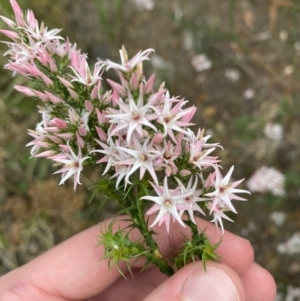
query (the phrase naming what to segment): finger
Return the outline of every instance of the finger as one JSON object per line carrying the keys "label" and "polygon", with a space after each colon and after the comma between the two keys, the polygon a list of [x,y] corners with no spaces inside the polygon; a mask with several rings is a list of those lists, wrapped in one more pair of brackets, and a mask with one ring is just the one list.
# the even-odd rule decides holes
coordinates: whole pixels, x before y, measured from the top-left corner
{"label": "finger", "polygon": [[[104,251],[102,246],[96,248],[97,239],[96,238],[99,233],[99,225],[80,233],[49,251],[16,271],[11,272],[2,279],[0,283],[0,288],[4,285],[10,289],[13,288],[21,294],[29,290],[32,286],[54,296],[60,296],[72,299],[88,298],[103,291],[120,277],[118,270],[113,267],[109,273],[107,260],[98,260],[103,256]],[[253,253],[248,242],[234,235],[227,232],[224,236],[218,254],[223,257],[222,261],[226,263],[239,273],[245,271],[250,265],[253,257]],[[166,251],[179,246],[182,242],[182,228],[172,232],[169,236],[164,229],[154,229],[162,234],[156,236],[156,237],[162,249]],[[206,233],[211,239],[213,243],[218,241],[220,236],[213,225],[200,219],[196,221],[201,229],[206,229]],[[114,226],[115,229],[124,228],[128,223],[118,219]],[[104,229],[109,225],[110,219],[101,223],[100,228]],[[137,239],[141,235],[133,230],[132,235],[133,239]]]}
{"label": "finger", "polygon": [[[114,267],[108,272],[108,261],[99,259],[103,256],[104,252],[103,247],[96,247],[97,243],[97,237],[99,234],[99,225],[96,225],[76,235],[43,254],[39,257],[14,271],[9,273],[0,279],[0,295],[2,289],[6,291],[11,291],[25,298],[32,295],[35,289],[37,295],[45,293],[50,296],[61,296],[59,300],[72,299],[82,299],[90,297],[98,293],[103,290],[120,277],[120,273]],[[46,299],[31,299],[35,301],[48,300]],[[26,301],[31,300],[29,297]]]}
{"label": "finger", "polygon": [[[168,294],[168,289],[173,291],[173,287],[168,288],[169,283],[164,283],[168,278],[160,273],[156,268],[150,268],[142,273],[133,270],[134,278],[127,277],[129,279],[120,278],[104,292],[96,297],[87,301],[113,301],[117,300],[122,296],[123,300],[138,301],[143,299],[148,300],[176,300],[173,295],[168,299],[162,299]],[[276,293],[276,286],[273,278],[266,270],[254,263],[252,264],[247,272],[236,280],[237,274],[231,272],[233,271],[225,265],[217,265],[213,263],[208,263],[208,267],[217,267],[227,274],[233,282],[237,289],[240,301],[243,295],[239,287],[242,283],[247,301],[273,301]],[[228,288],[223,287],[225,281],[217,277],[223,277],[222,273],[218,276],[215,270],[209,275],[203,272],[203,268],[200,262],[192,266],[192,271],[186,269],[185,274],[180,274],[181,280],[185,282],[184,287],[189,293],[193,293],[194,286],[197,290],[195,293],[198,296],[200,292],[203,297],[203,291],[197,289],[200,285],[206,285],[202,288],[208,290],[209,294],[213,300],[223,301],[216,295],[215,290],[219,290],[231,301],[231,295],[226,295]],[[191,280],[188,286],[185,280],[181,279],[189,273],[191,274],[197,272],[196,284]],[[186,299],[188,294],[190,299],[190,294],[182,293],[183,289],[178,287],[177,281],[174,285]],[[157,290],[165,290],[163,295]],[[205,279],[199,279],[201,275]],[[152,293],[156,287],[158,287],[156,291]],[[211,281],[211,285],[206,283]],[[177,272],[182,273],[182,271]],[[203,300],[199,298],[198,300]]]}
{"label": "finger", "polygon": [[120,277],[115,283],[110,286],[103,292],[96,296],[86,301],[114,301],[122,299],[124,301],[129,301],[142,300],[149,294],[159,285],[169,278],[160,272],[156,267],[149,267],[142,272],[141,273],[140,269],[132,270],[133,278],[129,274],[126,280],[124,277]]}
{"label": "finger", "polygon": [[271,301],[275,300],[276,290],[276,286],[275,282],[273,278],[269,273],[269,272],[264,269],[260,266],[255,263],[253,263],[249,269],[241,276],[241,280],[243,281],[247,297],[247,301],[260,301],[262,300],[267,301]]}
{"label": "finger", "polygon": [[242,281],[241,280],[235,271],[225,264],[219,264],[211,262],[207,264],[207,270],[205,271],[201,262],[195,262],[184,267],[174,275],[159,286],[143,300],[146,301],[154,301],[158,300],[165,301],[171,300],[176,301],[244,301],[246,300]]}

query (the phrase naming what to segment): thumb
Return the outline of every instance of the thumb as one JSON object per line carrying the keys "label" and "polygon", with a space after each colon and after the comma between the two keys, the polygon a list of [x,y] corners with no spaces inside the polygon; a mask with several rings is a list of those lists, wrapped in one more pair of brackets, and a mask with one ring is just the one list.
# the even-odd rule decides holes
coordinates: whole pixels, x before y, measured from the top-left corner
{"label": "thumb", "polygon": [[204,270],[202,262],[196,262],[186,266],[178,271],[178,272],[159,286],[146,297],[144,301],[155,301],[159,300],[164,301],[174,300],[179,301],[245,301],[245,294],[242,282],[237,274],[229,267],[227,265],[214,263],[207,263],[206,271]]}

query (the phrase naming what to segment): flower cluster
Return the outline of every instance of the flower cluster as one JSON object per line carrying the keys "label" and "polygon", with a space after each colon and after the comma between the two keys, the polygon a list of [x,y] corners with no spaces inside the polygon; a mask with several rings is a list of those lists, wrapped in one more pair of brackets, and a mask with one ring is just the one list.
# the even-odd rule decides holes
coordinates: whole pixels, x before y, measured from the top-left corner
{"label": "flower cluster", "polygon": [[[143,73],[142,63],[147,60],[154,49],[140,51],[130,60],[124,47],[120,50],[121,64],[101,59],[90,69],[87,55],[81,53],[76,46],[58,35],[59,29],[50,30],[36,20],[32,11],[23,12],[15,0],[10,0],[15,16],[15,21],[1,17],[11,30],[1,30],[11,41],[6,43],[9,49],[5,54],[10,59],[5,68],[30,79],[36,83],[35,88],[16,85],[15,89],[26,95],[40,100],[43,105],[38,108],[42,118],[34,130],[30,130],[28,134],[34,138],[29,144],[32,157],[43,157],[54,162],[60,169],[54,173],[61,173],[60,185],[73,176],[74,190],[80,182],[80,174],[86,167],[90,166],[101,170],[102,174],[108,176],[115,189],[123,192],[123,199],[120,204],[126,206],[125,211],[129,213],[135,206],[127,197],[133,186],[138,189],[136,193],[137,207],[146,209],[141,215],[157,215],[150,226],[165,224],[168,233],[172,222],[177,222],[185,228],[189,222],[195,223],[194,212],[213,214],[213,222],[220,224],[224,233],[222,218],[230,220],[223,212],[230,211],[236,213],[232,200],[245,200],[235,194],[249,191],[235,188],[244,180],[230,182],[233,165],[223,179],[221,175],[218,157],[211,155],[220,144],[208,142],[210,136],[205,134],[203,128],[194,133],[190,128],[193,124],[192,119],[196,111],[194,106],[187,106],[188,101],[183,98],[172,96],[163,83],[156,91],[154,87],[155,76],[146,79]],[[107,79],[110,89],[104,90],[103,79],[109,69],[115,70],[119,76],[119,82]]]}
{"label": "flower cluster", "polygon": [[279,171],[276,169],[272,167],[263,166],[257,170],[251,177],[247,182],[248,187],[251,192],[264,193],[269,192],[273,194],[274,195],[283,196],[285,195],[285,191],[284,186],[285,178],[283,174]]}
{"label": "flower cluster", "polygon": [[277,250],[279,253],[292,255],[295,254],[299,254],[300,252],[300,232],[296,232],[284,243],[280,244],[277,246]]}

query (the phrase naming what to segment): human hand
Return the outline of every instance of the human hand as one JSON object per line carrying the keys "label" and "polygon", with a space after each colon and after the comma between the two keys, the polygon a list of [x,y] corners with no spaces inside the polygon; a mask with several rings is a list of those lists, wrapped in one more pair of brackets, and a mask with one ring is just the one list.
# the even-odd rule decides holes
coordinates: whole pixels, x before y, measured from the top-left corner
{"label": "human hand", "polygon": [[[0,301],[69,301],[73,300],[98,301],[132,301],[139,300],[150,301],[154,300],[169,301],[174,300],[183,301],[237,301],[274,301],[276,288],[272,276],[264,269],[253,262],[253,250],[248,241],[229,232],[225,232],[217,252],[222,258],[219,263],[207,262],[207,273],[203,268],[202,262],[195,262],[184,267],[169,279],[153,267],[149,267],[141,273],[139,271],[144,262],[135,262],[133,270],[134,277],[129,276],[128,279],[124,279],[114,266],[109,272],[107,260],[99,260],[104,254],[102,246],[96,247],[96,237],[99,233],[99,225],[97,225],[78,234],[45,253],[29,263],[5,275],[0,278]],[[180,245],[182,236],[180,229],[175,229],[168,236],[164,231],[156,236],[161,251],[166,254]],[[198,218],[197,223],[200,229],[206,229],[206,233],[213,244],[219,241],[220,237],[214,225]],[[113,227],[123,227],[126,222],[118,220]],[[101,228],[109,225],[110,219],[100,223]],[[122,271],[126,272],[126,266],[121,267]],[[139,235],[133,232],[132,236]]]}

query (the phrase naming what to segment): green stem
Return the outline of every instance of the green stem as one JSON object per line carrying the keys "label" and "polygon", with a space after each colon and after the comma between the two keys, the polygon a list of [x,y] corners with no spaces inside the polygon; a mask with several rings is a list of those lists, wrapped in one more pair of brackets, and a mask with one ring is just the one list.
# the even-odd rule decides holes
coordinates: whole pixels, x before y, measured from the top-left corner
{"label": "green stem", "polygon": [[[160,270],[160,271],[168,276],[170,276],[174,274],[174,269],[169,265],[168,264],[166,260],[164,260],[160,252],[157,244],[153,238],[152,233],[152,231],[149,231],[148,226],[144,219],[142,215],[136,214],[138,215],[133,218],[136,228],[138,228],[145,240],[146,244],[150,249],[150,253],[149,253],[145,256],[152,261],[151,262],[155,264]],[[131,215],[132,211],[128,213]]]}
{"label": "green stem", "polygon": [[[198,228],[197,224],[193,223],[188,215],[188,223],[187,223],[190,228],[192,232],[192,239],[191,243],[195,246],[200,247],[198,246],[203,245],[203,241],[201,238],[199,241],[199,236],[202,234],[199,234]],[[202,250],[201,252],[199,248],[196,248],[196,252],[195,253],[198,257],[201,261],[202,259]]]}
{"label": "green stem", "polygon": [[170,266],[169,266],[165,260],[157,258],[158,257],[152,256],[154,255],[150,253],[146,253],[144,254],[147,259],[149,259],[149,261],[157,266],[161,272],[170,277],[170,276],[174,275],[174,269]]}
{"label": "green stem", "polygon": [[130,200],[134,199],[136,204],[133,207],[131,203],[131,205],[127,207],[127,211],[133,221],[134,227],[138,229],[144,238],[146,244],[149,248],[149,252],[144,255],[149,259],[151,263],[155,264],[160,270],[160,271],[168,276],[174,275],[174,270],[167,262],[162,256],[160,252],[157,244],[154,239],[152,235],[153,231],[149,231],[147,223],[144,218],[144,213],[140,205],[139,199],[137,191],[133,191],[126,199]]}
{"label": "green stem", "polygon": [[187,223],[190,228],[192,232],[192,239],[198,236],[199,234],[198,228],[197,224],[193,223],[189,215],[188,218],[188,223]]}

